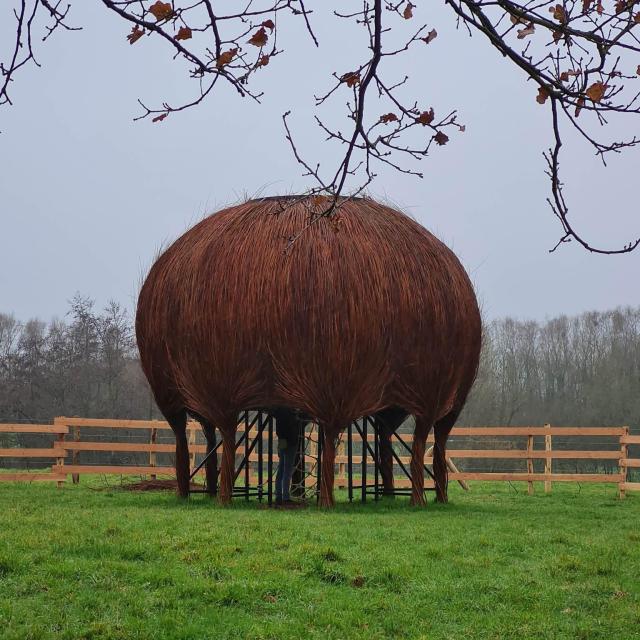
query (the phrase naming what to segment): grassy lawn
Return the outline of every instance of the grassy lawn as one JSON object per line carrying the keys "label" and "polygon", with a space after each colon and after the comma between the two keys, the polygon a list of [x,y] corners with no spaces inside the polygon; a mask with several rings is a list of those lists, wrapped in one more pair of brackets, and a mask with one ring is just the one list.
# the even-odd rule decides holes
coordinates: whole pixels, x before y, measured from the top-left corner
{"label": "grassy lawn", "polygon": [[523,487],[475,484],[469,494],[452,485],[450,505],[414,510],[403,499],[375,504],[341,504],[334,510],[272,511],[240,502],[225,510],[200,495],[184,505],[169,493],[133,493],[103,487],[84,478],[80,486],[0,484],[0,639],[125,639],[286,638],[571,639],[625,640],[640,637],[640,493],[617,501],[615,486],[555,485],[553,495],[527,496]]}

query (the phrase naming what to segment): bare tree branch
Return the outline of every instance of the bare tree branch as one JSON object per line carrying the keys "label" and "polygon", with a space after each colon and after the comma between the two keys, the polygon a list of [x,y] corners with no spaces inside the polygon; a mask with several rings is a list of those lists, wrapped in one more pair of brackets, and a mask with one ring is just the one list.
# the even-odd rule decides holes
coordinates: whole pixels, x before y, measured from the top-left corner
{"label": "bare tree branch", "polygon": [[[548,203],[561,224],[562,235],[552,251],[573,239],[588,251],[607,254],[632,252],[640,243],[640,239],[630,241],[620,248],[606,249],[584,238],[570,219],[559,173],[562,135],[567,128],[577,133],[606,164],[606,157],[637,145],[640,139],[632,134],[626,140],[600,140],[600,135],[611,119],[640,114],[639,59],[640,0],[444,0],[457,18],[458,26],[481,33],[498,52],[535,84],[537,102],[550,108],[552,144],[545,156],[552,191]],[[419,97],[407,103],[403,97],[410,84],[410,73],[389,78],[387,61],[393,60],[396,69],[403,68],[399,59],[417,47],[428,45],[438,36],[436,29],[425,24],[413,27],[418,5],[409,0],[361,0],[360,9],[334,10],[334,19],[354,24],[363,31],[367,54],[361,62],[334,72],[328,89],[315,99],[314,121],[328,142],[339,148],[338,159],[328,170],[305,158],[294,138],[288,110],[283,116],[284,131],[295,158],[312,184],[305,195],[317,196],[310,212],[310,225],[320,218],[335,215],[342,201],[361,192],[376,179],[379,165],[421,178],[423,174],[418,165],[433,149],[448,143],[452,132],[465,131],[454,109],[437,118],[434,106],[424,105]],[[259,102],[263,94],[252,89],[251,80],[284,50],[278,48],[279,18],[284,15],[299,16],[314,46],[321,46],[311,23],[312,13],[302,0],[245,0],[241,7],[225,13],[223,3],[212,0],[101,0],[103,6],[130,26],[126,38],[132,46],[145,36],[164,42],[176,60],[186,64],[188,76],[198,84],[195,96],[176,104],[166,101],[152,107],[139,100],[143,112],[135,119],[157,122],[203,103],[222,82],[234,88],[239,95]],[[10,89],[16,73],[28,63],[38,64],[32,46],[37,32],[44,42],[57,30],[75,30],[67,21],[70,5],[58,0],[14,0],[15,37],[5,62],[0,61],[0,105],[11,105]],[[346,129],[327,120],[322,109],[326,103],[346,97]],[[385,49],[385,41],[393,39],[394,45]]]}

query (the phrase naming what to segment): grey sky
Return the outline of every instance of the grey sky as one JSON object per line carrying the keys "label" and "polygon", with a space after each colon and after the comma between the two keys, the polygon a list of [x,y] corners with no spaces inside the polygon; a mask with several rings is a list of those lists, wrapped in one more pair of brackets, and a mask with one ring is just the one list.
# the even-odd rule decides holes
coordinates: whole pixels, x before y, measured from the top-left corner
{"label": "grey sky", "polygon": [[[247,195],[285,193],[308,187],[284,140],[280,115],[289,108],[299,145],[306,157],[328,163],[339,158],[339,149],[322,141],[312,122],[313,93],[328,87],[330,71],[346,72],[364,55],[355,39],[335,31],[335,21],[318,14],[316,26],[323,48],[317,53],[302,32],[281,32],[285,52],[265,70],[262,87],[267,93],[261,106],[239,98],[228,88],[197,109],[167,118],[162,124],[132,123],[138,96],[155,105],[163,99],[176,103],[193,89],[179,65],[169,62],[166,50],[145,39],[131,48],[125,40],[127,27],[93,0],[73,4],[74,21],[85,26],[80,33],[61,33],[39,49],[43,69],[27,68],[18,76],[12,94],[16,106],[0,112],[0,311],[15,313],[20,318],[61,316],[75,291],[93,296],[100,306],[112,297],[133,309],[139,279],[150,265],[156,251],[204,215]],[[570,244],[549,255],[561,231],[545,202],[548,190],[541,153],[550,140],[548,110],[536,103],[534,89],[478,36],[468,39],[445,7],[437,6],[422,15],[439,31],[438,39],[404,59],[397,76],[412,75],[411,94],[439,113],[456,107],[468,129],[422,162],[423,181],[382,170],[370,194],[396,202],[454,249],[470,272],[487,316],[541,317],[639,303],[640,250],[631,256],[596,257]],[[603,170],[589,148],[569,137],[563,169],[573,220],[586,237],[601,245],[617,246],[640,235],[640,221],[636,213],[637,153],[632,150]],[[345,128],[342,97],[326,110],[327,117]],[[7,23],[0,26],[0,47],[7,47]]]}

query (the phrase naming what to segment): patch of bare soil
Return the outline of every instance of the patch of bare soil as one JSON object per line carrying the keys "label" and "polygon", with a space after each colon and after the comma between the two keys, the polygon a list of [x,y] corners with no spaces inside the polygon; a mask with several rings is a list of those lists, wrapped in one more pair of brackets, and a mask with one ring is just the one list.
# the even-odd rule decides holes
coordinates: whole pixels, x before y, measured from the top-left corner
{"label": "patch of bare soil", "polygon": [[[122,486],[123,489],[130,491],[177,491],[177,480],[142,480],[142,481],[124,484]],[[190,489],[203,489],[202,485],[191,483]]]}

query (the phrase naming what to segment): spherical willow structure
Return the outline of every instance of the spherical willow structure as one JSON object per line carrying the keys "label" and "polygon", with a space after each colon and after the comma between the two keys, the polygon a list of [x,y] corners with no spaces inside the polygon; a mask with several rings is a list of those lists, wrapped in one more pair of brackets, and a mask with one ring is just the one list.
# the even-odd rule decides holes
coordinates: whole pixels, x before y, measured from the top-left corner
{"label": "spherical willow structure", "polygon": [[324,433],[320,504],[332,505],[335,447],[340,433],[353,419],[378,412],[411,413],[416,417],[411,469],[414,502],[423,502],[425,441],[432,426],[435,431],[434,475],[439,499],[446,499],[446,466],[444,456],[447,437],[466,399],[477,370],[481,336],[479,309],[469,277],[455,255],[421,225],[397,210],[365,198],[344,201],[330,218],[318,216],[325,204],[319,198],[261,198],[219,211],[188,230],[157,259],[140,290],[135,328],[143,367],[159,407],[176,434],[176,467],[180,494],[188,494],[189,461],[185,429],[187,413],[199,419],[210,442],[217,427],[223,438],[219,498],[224,503],[231,499],[234,477],[237,418],[242,410],[281,407],[299,409],[319,422]]}

